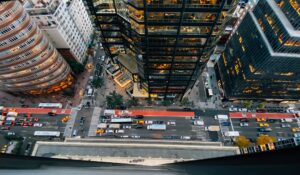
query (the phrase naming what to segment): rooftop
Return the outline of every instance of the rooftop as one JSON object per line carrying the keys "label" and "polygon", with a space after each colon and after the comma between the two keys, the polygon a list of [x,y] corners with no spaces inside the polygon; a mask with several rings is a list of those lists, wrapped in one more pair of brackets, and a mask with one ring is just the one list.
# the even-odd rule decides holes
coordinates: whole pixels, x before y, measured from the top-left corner
{"label": "rooftop", "polygon": [[138,73],[138,70],[136,61],[134,57],[130,55],[126,54],[120,54],[118,57],[118,61],[132,73]]}
{"label": "rooftop", "polygon": [[183,141],[168,143],[136,143],[133,141],[126,142],[124,141],[119,143],[105,141],[99,142],[50,142],[37,142],[33,152],[34,156],[63,158],[70,159],[84,159],[96,161],[103,161],[125,163],[140,164],[153,166],[154,165],[169,163],[180,161],[195,160],[236,155],[239,149],[236,147],[229,147],[205,144],[197,144],[193,142],[189,143],[187,140],[184,144]]}

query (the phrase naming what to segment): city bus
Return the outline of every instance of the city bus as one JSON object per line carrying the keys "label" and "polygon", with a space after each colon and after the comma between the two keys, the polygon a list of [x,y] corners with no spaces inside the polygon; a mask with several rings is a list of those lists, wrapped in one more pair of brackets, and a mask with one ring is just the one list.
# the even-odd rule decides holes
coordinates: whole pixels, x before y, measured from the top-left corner
{"label": "city bus", "polygon": [[34,136],[41,137],[59,137],[60,136],[60,132],[58,131],[35,131],[34,134]]}
{"label": "city bus", "polygon": [[62,108],[62,104],[60,103],[39,103],[38,107],[41,108]]}

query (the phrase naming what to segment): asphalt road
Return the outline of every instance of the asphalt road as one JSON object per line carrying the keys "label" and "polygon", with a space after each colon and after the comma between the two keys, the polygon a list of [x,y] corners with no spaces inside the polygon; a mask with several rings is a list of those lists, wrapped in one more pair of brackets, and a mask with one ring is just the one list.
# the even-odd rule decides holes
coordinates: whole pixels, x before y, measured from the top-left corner
{"label": "asphalt road", "polygon": [[[259,132],[258,133],[257,128],[260,128],[258,122],[257,122],[253,119],[250,120],[249,125],[249,126],[242,127],[241,128],[239,119],[232,119],[232,123],[235,131],[239,131],[241,133],[239,134],[245,136],[248,138],[255,138],[257,137]],[[287,138],[293,137],[293,133],[291,130],[292,127],[298,127],[297,123],[295,122],[289,123],[291,126],[291,128],[282,128],[281,125],[283,123],[279,122],[275,122],[277,123],[268,123],[270,128],[273,130],[270,132],[265,133],[265,134],[276,137]],[[277,133],[282,133],[280,134]]]}
{"label": "asphalt road", "polygon": [[[24,138],[23,143],[21,149],[21,154],[24,154],[28,144],[30,143],[31,145],[30,149],[31,151],[36,140],[45,140],[49,141],[49,137],[42,138],[38,138],[33,136],[34,132],[37,131],[60,131],[62,136],[62,132],[63,133],[65,128],[65,124],[61,122],[61,120],[65,115],[47,116],[49,115],[43,114],[45,115],[32,114],[31,117],[40,119],[40,121],[35,123],[41,123],[44,125],[41,127],[32,127],[14,126],[8,131],[2,131],[1,129],[0,138],[0,146],[2,147],[3,145],[8,143],[8,141],[3,137],[9,132],[15,132],[16,136],[20,136]],[[24,118],[21,114],[18,118]]]}
{"label": "asphalt road", "polygon": [[[78,111],[75,121],[73,129],[74,130],[72,131],[77,130],[77,136],[79,136],[83,137],[87,136],[91,121],[91,119],[93,111],[94,108],[84,108],[84,107],[79,111]],[[80,125],[80,121],[81,117],[84,117],[85,119],[84,123],[82,124],[84,125]]]}

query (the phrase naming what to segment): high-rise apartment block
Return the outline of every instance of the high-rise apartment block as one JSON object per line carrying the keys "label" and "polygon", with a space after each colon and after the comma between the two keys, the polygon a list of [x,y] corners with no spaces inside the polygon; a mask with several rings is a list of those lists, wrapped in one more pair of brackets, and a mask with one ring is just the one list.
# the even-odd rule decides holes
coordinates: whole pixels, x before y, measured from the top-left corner
{"label": "high-rise apartment block", "polygon": [[80,63],[84,61],[90,38],[93,32],[92,24],[85,9],[81,0],[66,1],[62,0],[29,0],[23,5],[32,18],[46,34],[47,36],[62,55],[66,59],[73,59]]}
{"label": "high-rise apartment block", "polygon": [[300,99],[300,9],[300,0],[260,0],[254,9],[249,11],[233,36],[228,43],[224,52],[220,58],[216,67],[219,74],[219,84],[224,93],[225,98],[232,99],[271,99],[276,100],[289,99],[293,100]]}
{"label": "high-rise apartment block", "polygon": [[55,92],[71,86],[74,78],[71,75],[71,69],[67,63],[48,40],[47,38],[35,23],[31,19],[27,12],[24,9],[19,1],[8,1],[0,3],[0,89],[6,91],[17,93],[34,94],[39,94]]}
{"label": "high-rise apartment block", "polygon": [[123,74],[116,74],[115,80],[118,84],[127,83],[126,78],[131,77],[133,90],[133,96],[139,96],[137,88],[144,90],[143,97],[149,97],[157,99],[181,99],[188,90],[192,88],[198,76],[201,69],[205,64],[223,29],[225,21],[236,5],[237,1],[233,0],[92,0],[85,0],[90,9],[91,13],[96,17],[96,24],[101,32],[101,41],[107,54],[116,62],[120,65]]}
{"label": "high-rise apartment block", "polygon": [[94,31],[93,25],[90,19],[90,17],[87,11],[83,2],[83,0],[68,0],[69,4],[70,2],[69,8],[69,12],[77,27],[83,37],[84,40],[86,44],[89,44],[91,42],[91,38]]}

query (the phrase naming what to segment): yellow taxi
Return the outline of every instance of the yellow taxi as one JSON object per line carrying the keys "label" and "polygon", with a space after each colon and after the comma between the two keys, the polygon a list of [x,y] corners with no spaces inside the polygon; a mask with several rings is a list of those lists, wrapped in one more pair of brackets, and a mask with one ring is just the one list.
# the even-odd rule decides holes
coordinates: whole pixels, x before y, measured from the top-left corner
{"label": "yellow taxi", "polygon": [[92,69],[93,66],[90,62],[88,65],[87,63],[87,68],[90,69]]}
{"label": "yellow taxi", "polygon": [[145,123],[145,121],[143,120],[139,120],[138,119],[137,124],[141,124],[144,125]]}
{"label": "yellow taxi", "polygon": [[102,129],[97,129],[96,132],[96,134],[103,134],[104,132],[104,130]]}
{"label": "yellow taxi", "polygon": [[7,147],[7,145],[4,145],[1,150],[1,153],[6,153]]}
{"label": "yellow taxi", "polygon": [[266,118],[256,118],[256,121],[259,122],[266,122]]}
{"label": "yellow taxi", "polygon": [[70,120],[70,116],[66,116],[60,121],[63,123],[65,123],[69,121]]}
{"label": "yellow taxi", "polygon": [[293,133],[294,132],[300,132],[300,128],[299,127],[295,127],[291,129]]}
{"label": "yellow taxi", "polygon": [[267,123],[259,123],[259,126],[262,127],[269,127],[269,124]]}

